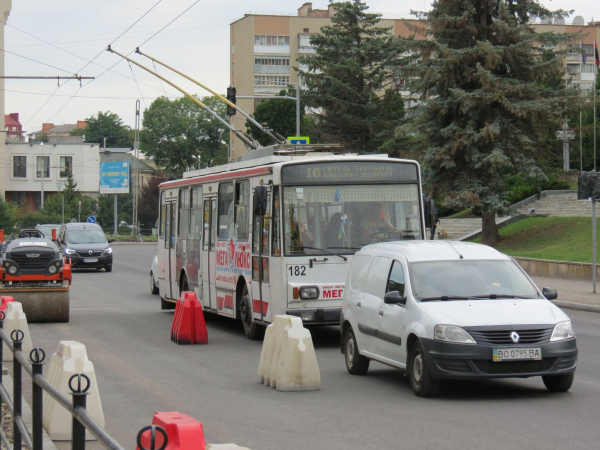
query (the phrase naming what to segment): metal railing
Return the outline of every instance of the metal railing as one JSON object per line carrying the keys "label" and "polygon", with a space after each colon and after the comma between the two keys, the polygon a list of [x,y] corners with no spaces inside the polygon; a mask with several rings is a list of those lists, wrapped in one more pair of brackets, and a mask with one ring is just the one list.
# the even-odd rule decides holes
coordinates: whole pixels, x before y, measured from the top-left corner
{"label": "metal railing", "polygon": [[[16,329],[11,332],[11,337],[7,336],[3,328],[5,313],[0,310],[0,423],[2,418],[2,401],[6,404],[13,417],[13,444],[11,444],[0,426],[0,438],[8,450],[21,450],[23,443],[28,450],[43,450],[43,392],[45,392],[64,408],[72,414],[72,450],[85,450],[86,438],[86,429],[108,450],[126,450],[103,429],[90,415],[86,409],[86,397],[91,386],[91,380],[84,374],[75,374],[69,378],[68,385],[71,391],[72,400],[51,385],[43,376],[42,372],[45,356],[45,352],[40,348],[34,348],[30,353],[28,362],[22,353],[22,345],[24,337],[23,331]],[[167,433],[160,427],[152,425],[144,428],[138,433],[137,441],[139,450],[164,450],[168,442]],[[22,368],[32,379],[32,429],[30,434],[22,418]],[[3,341],[13,354],[13,401],[3,383],[2,364],[4,348]],[[142,434],[150,430],[150,447],[147,449],[141,445]],[[163,445],[157,449],[155,435],[157,430],[163,437]]]}

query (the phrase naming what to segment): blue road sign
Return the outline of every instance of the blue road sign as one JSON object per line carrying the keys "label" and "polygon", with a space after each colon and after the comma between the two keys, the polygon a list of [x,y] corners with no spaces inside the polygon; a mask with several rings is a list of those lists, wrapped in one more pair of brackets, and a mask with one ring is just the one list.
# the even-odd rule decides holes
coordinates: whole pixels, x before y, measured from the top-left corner
{"label": "blue road sign", "polygon": [[96,223],[96,217],[94,216],[90,216],[87,218],[87,222],[90,223]]}
{"label": "blue road sign", "polygon": [[110,194],[129,193],[129,161],[112,161],[108,162],[100,162],[100,194]]}
{"label": "blue road sign", "polygon": [[287,137],[287,140],[293,145],[309,145],[310,143],[310,137],[304,136],[290,136],[292,137]]}

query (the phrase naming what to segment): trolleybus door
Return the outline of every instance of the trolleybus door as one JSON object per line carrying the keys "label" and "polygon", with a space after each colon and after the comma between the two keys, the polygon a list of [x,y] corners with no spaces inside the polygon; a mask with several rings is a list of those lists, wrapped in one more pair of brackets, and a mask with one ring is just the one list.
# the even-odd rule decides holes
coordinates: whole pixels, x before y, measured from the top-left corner
{"label": "trolleybus door", "polygon": [[216,254],[215,250],[216,236],[216,197],[207,198],[205,196],[203,206],[203,232],[201,257],[203,300],[203,308],[217,309],[216,291],[215,281],[216,273]]}
{"label": "trolleybus door", "polygon": [[177,201],[168,201],[166,204],[166,216],[165,239],[165,276],[167,283],[167,287],[165,295],[170,299],[177,299],[179,294],[178,290],[177,275],[176,247],[175,243],[177,226],[176,228],[177,205]]}
{"label": "trolleybus door", "polygon": [[[270,292],[270,241],[271,218],[270,211],[271,194],[269,189],[263,185],[255,188],[253,215],[252,281],[252,305],[253,317],[262,321],[269,321],[271,305]],[[259,203],[263,204],[259,208]],[[260,189],[261,193],[257,193]]]}

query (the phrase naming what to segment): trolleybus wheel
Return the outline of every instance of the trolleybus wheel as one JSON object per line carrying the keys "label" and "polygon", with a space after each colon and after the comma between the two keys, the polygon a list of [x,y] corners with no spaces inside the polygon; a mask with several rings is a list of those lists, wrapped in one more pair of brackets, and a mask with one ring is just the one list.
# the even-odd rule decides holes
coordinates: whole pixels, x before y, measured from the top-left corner
{"label": "trolleybus wheel", "polygon": [[245,285],[241,297],[239,304],[239,317],[242,322],[246,336],[252,340],[258,340],[262,338],[264,334],[264,327],[255,323],[252,319],[252,313],[251,302],[247,287]]}

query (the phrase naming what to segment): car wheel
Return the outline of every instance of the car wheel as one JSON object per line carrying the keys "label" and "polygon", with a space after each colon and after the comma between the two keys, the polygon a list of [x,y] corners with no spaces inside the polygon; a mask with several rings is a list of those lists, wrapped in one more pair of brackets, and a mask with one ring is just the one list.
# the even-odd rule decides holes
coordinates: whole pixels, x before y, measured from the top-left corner
{"label": "car wheel", "polygon": [[159,289],[154,280],[153,272],[151,270],[150,275],[150,286],[151,294],[155,295],[159,294]]}
{"label": "car wheel", "polygon": [[573,384],[574,378],[575,373],[574,372],[570,374],[560,375],[554,375],[542,376],[542,379],[547,389],[552,392],[565,392],[569,390]]}
{"label": "car wheel", "polygon": [[417,396],[422,397],[428,397],[435,396],[439,391],[441,381],[432,377],[427,364],[427,357],[421,342],[417,340],[412,347],[409,357],[409,363],[407,369],[412,389]]}
{"label": "car wheel", "polygon": [[106,272],[112,272],[112,265],[108,266],[105,267]]}
{"label": "car wheel", "polygon": [[260,340],[264,335],[265,327],[259,325],[252,320],[252,311],[250,298],[247,287],[245,285],[238,306],[238,315],[243,325],[244,331],[247,337],[252,340]]}
{"label": "car wheel", "polygon": [[344,351],[346,366],[349,373],[355,375],[365,375],[367,372],[370,364],[370,360],[359,353],[355,336],[351,327],[344,333]]}
{"label": "car wheel", "polygon": [[161,301],[161,310],[172,310],[176,308],[176,304],[171,302],[166,301],[165,299],[161,297],[160,299]]}

